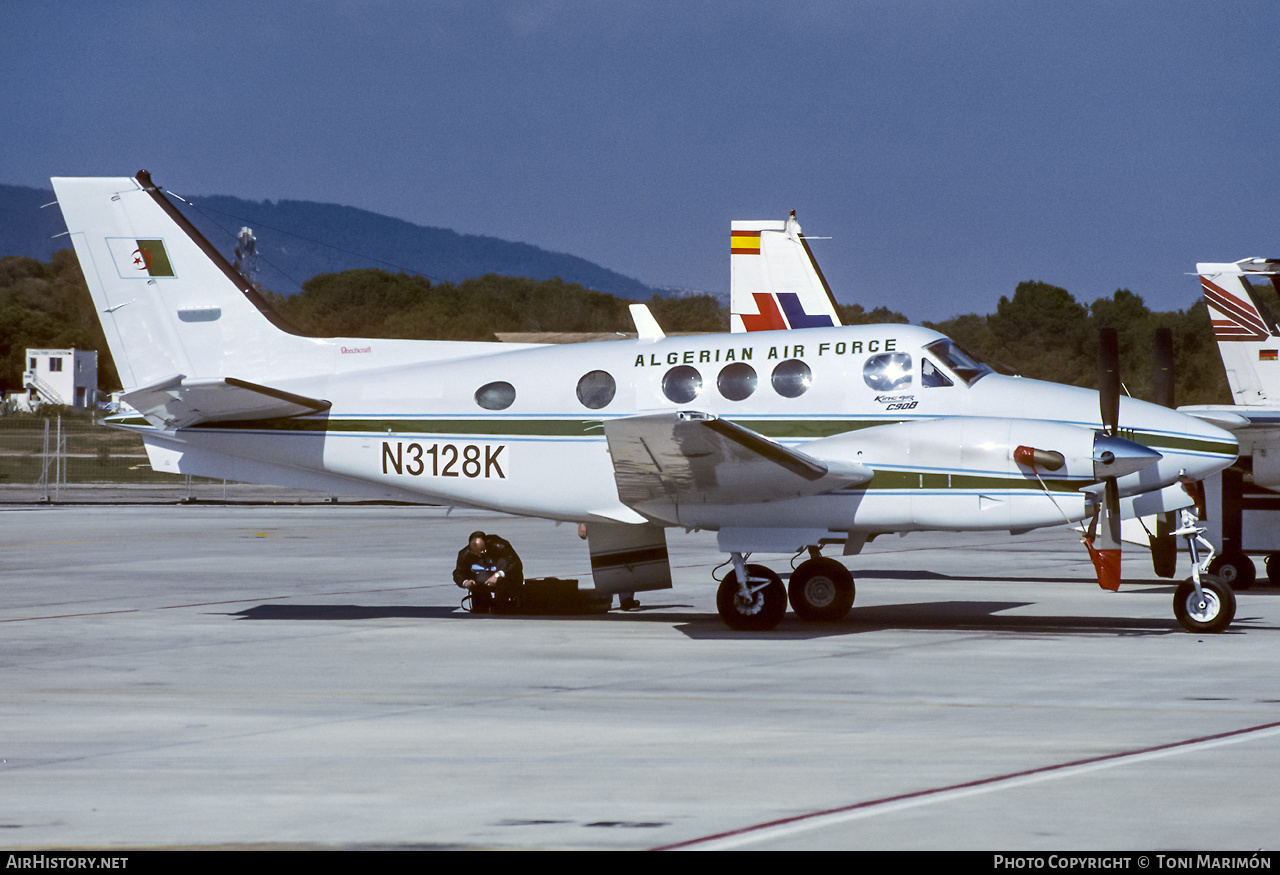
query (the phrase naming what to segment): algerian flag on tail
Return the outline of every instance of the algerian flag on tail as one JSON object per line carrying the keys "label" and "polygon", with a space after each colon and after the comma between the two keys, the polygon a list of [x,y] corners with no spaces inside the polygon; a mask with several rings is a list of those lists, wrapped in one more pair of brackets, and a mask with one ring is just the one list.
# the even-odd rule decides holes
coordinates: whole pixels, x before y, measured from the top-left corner
{"label": "algerian flag on tail", "polygon": [[175,273],[163,240],[159,239],[115,238],[105,238],[116,266],[119,276],[123,278],[144,277],[174,277]]}

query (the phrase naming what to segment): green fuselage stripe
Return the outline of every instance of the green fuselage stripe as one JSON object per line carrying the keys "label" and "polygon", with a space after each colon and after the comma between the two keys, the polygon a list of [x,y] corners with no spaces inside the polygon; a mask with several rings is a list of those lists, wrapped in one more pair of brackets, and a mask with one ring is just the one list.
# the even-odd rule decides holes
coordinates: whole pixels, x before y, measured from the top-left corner
{"label": "green fuselage stripe", "polygon": [[[216,430],[291,431],[318,432],[365,432],[421,435],[428,434],[460,434],[484,436],[540,437],[575,437],[602,433],[603,419],[522,419],[497,417],[478,419],[373,419],[359,418],[345,419],[321,416],[244,421],[210,422],[200,423],[192,428]],[[873,427],[913,421],[904,419],[848,420],[826,419],[796,420],[784,419],[731,419],[733,423],[775,440],[822,438]],[[1188,451],[1227,456],[1236,456],[1237,448],[1230,444],[1192,437],[1124,430],[1120,436],[1156,450]],[[135,417],[127,424],[140,424]]]}
{"label": "green fuselage stripe", "polygon": [[[235,432],[370,433],[395,436],[462,435],[482,437],[555,438],[603,437],[603,419],[508,418],[504,417],[423,419],[409,418],[337,418],[324,415],[244,421],[206,422],[192,427],[197,430]],[[1027,489],[1042,490],[1039,480],[1021,476],[890,470],[877,470],[872,481],[854,490]],[[846,419],[734,419],[733,423],[775,440],[816,439],[873,427],[912,421],[899,419],[850,420]],[[1231,444],[1188,437],[1125,430],[1120,436],[1153,449],[1233,456],[1238,452]],[[1052,492],[1069,493],[1094,480],[1044,480],[1044,485]],[[115,419],[113,425],[146,426],[145,420],[132,416]]]}

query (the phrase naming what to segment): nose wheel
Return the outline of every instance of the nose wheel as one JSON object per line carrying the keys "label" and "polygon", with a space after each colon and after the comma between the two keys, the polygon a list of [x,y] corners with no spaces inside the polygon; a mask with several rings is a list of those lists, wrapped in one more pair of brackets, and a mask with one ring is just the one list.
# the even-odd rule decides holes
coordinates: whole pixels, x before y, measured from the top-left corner
{"label": "nose wheel", "polygon": [[1180,512],[1182,524],[1173,535],[1185,537],[1192,567],[1192,577],[1179,585],[1175,592],[1173,603],[1174,615],[1185,630],[1195,633],[1216,633],[1224,631],[1235,618],[1236,600],[1232,587],[1219,576],[1209,572],[1213,568],[1214,554],[1212,544],[1203,538],[1204,530],[1196,525],[1195,517],[1186,509]]}
{"label": "nose wheel", "polygon": [[1173,605],[1175,615],[1181,625],[1188,631],[1198,633],[1215,633],[1224,631],[1234,619],[1236,604],[1233,589],[1214,576],[1203,573],[1200,577],[1200,591],[1198,595],[1192,580],[1183,581],[1176,589]]}

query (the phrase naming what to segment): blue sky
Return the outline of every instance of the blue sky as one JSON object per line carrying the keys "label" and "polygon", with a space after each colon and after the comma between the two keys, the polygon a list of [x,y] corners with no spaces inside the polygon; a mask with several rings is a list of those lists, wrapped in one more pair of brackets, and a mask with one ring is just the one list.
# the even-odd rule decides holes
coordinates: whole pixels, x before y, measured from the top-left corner
{"label": "blue sky", "polygon": [[947,0],[623,3],[559,0],[175,3],[46,1],[0,5],[0,183],[46,187],[53,175],[131,175],[142,167],[176,193],[337,202],[466,233],[487,234],[578,255],[646,282],[722,292],[728,288],[730,220],[799,216],[822,265],[841,301],[898,309],[917,321],[990,310],[1023,279],[1060,284],[1084,302],[1129,287],[1155,309],[1185,308],[1197,298],[1194,263],[1280,255],[1280,201],[1274,184],[1280,157],[1280,5],[1272,0],[1053,2]]}

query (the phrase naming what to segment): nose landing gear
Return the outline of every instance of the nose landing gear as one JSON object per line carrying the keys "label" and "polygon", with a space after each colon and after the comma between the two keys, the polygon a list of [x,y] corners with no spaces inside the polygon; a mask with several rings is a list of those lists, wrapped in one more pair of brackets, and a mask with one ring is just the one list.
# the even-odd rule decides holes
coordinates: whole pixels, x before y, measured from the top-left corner
{"label": "nose landing gear", "polygon": [[[1186,538],[1192,566],[1192,576],[1177,587],[1173,602],[1174,615],[1186,631],[1197,633],[1215,633],[1225,631],[1234,619],[1236,608],[1235,596],[1231,586],[1208,571],[1214,560],[1213,546],[1203,538],[1203,530],[1197,527],[1193,516],[1185,509],[1182,513],[1182,526],[1173,534]],[[1202,559],[1199,552],[1204,547],[1208,552]]]}

